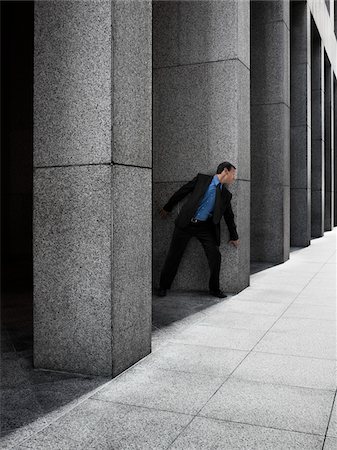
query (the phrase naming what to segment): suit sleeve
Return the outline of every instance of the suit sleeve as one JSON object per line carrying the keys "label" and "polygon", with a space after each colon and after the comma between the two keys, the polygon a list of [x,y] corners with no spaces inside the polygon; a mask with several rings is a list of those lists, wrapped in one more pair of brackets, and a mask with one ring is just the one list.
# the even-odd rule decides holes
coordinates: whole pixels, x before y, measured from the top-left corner
{"label": "suit sleeve", "polygon": [[169,212],[171,212],[174,206],[181,200],[189,193],[193,190],[196,184],[198,175],[190,181],[184,185],[177,191],[172,195],[168,201],[164,206],[163,209]]}
{"label": "suit sleeve", "polygon": [[234,214],[232,210],[231,203],[229,201],[228,205],[225,210],[224,215],[224,219],[227,225],[229,232],[230,236],[230,240],[235,240],[239,239],[237,232],[237,228],[234,219]]}

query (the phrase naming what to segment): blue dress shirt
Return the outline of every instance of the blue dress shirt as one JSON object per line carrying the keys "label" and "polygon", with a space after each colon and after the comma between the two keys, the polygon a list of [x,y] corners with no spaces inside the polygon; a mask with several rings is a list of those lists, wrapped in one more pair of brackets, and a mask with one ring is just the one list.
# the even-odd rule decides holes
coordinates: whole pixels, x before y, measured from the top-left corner
{"label": "blue dress shirt", "polygon": [[214,176],[208,188],[200,202],[199,206],[194,216],[196,219],[205,221],[211,216],[213,215],[214,208],[215,204],[216,194],[216,188],[219,183],[222,191],[222,185],[216,174]]}

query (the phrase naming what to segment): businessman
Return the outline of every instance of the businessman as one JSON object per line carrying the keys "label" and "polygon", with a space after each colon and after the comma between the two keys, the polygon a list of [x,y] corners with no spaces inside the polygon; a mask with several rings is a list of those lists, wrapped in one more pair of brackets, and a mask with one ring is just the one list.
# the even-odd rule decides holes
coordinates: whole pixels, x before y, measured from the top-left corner
{"label": "businessman", "polygon": [[209,294],[221,298],[227,297],[225,293],[219,287],[219,277],[221,261],[221,254],[219,250],[220,240],[220,220],[223,215],[229,231],[230,237],[229,243],[236,247],[240,244],[231,204],[232,195],[225,186],[233,183],[236,178],[236,167],[227,161],[218,165],[215,176],[200,173],[171,196],[167,203],[159,211],[162,218],[166,218],[176,204],[184,198],[187,194],[192,193],[175,220],[175,226],[170,246],[161,274],[158,295],[162,297],[167,295],[167,291],[171,286],[186,247],[191,237],[195,236],[203,246],[208,262],[210,271],[209,286]]}

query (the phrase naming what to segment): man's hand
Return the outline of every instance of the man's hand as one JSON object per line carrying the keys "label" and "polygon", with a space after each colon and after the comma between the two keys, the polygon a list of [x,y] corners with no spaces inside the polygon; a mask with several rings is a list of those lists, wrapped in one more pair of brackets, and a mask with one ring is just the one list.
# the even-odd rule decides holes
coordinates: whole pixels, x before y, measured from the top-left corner
{"label": "man's hand", "polygon": [[229,240],[228,243],[234,245],[232,246],[238,247],[239,243],[239,239],[237,240]]}
{"label": "man's hand", "polygon": [[160,215],[163,219],[167,217],[169,213],[169,212],[162,208],[159,208],[159,211]]}

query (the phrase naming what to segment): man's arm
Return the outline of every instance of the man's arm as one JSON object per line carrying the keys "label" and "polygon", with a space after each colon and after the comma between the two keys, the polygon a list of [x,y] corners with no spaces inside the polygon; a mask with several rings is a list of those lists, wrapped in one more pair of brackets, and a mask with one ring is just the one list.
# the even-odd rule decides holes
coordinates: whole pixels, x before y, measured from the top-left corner
{"label": "man's arm", "polygon": [[177,191],[175,192],[164,206],[163,209],[166,211],[171,212],[174,206],[181,200],[189,193],[193,190],[196,184],[198,175],[195,177],[190,181],[184,185]]}
{"label": "man's arm", "polygon": [[239,239],[237,232],[237,228],[234,219],[234,214],[232,210],[231,204],[230,200],[225,210],[224,215],[224,219],[227,225],[230,235],[230,240],[235,241]]}

